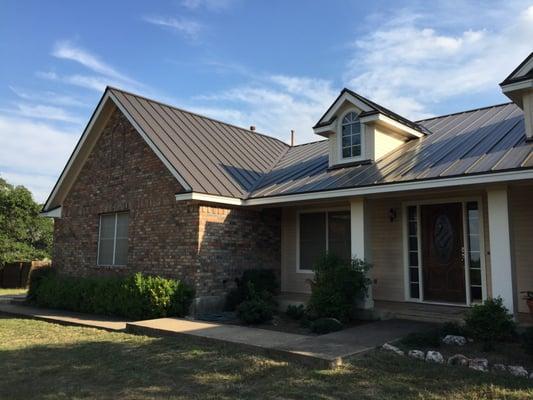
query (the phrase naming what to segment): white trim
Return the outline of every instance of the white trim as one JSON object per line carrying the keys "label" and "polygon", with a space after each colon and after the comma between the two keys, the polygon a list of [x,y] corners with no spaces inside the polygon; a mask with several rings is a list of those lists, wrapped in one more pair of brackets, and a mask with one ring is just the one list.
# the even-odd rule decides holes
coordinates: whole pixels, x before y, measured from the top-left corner
{"label": "white trim", "polygon": [[336,128],[336,120],[330,124],[323,126],[315,128],[313,128],[314,133],[318,135],[326,136],[327,137],[329,135],[324,135],[324,133],[335,132]]}
{"label": "white trim", "polygon": [[178,194],[175,197],[177,201],[194,200],[204,201],[223,204],[228,204],[242,206],[253,206],[270,205],[302,201],[315,200],[324,200],[374,194],[392,193],[405,191],[442,188],[457,186],[461,186],[492,183],[500,183],[509,181],[528,180],[533,179],[533,169],[482,174],[469,176],[446,178],[441,178],[422,181],[394,183],[334,190],[266,197],[243,199],[193,192]]}
{"label": "white trim", "polygon": [[419,138],[425,136],[424,134],[383,114],[381,113],[377,113],[367,116],[363,116],[360,120],[363,124],[374,123],[381,125],[381,124],[385,125],[394,130],[400,131],[408,136],[413,137]]}
{"label": "white trim", "polygon": [[100,102],[88,124],[83,132],[81,137],[78,143],[75,148],[73,153],[69,159],[66,166],[64,170],[61,174],[58,181],[43,208],[43,210],[47,210],[50,206],[57,193],[69,171],[72,165],[78,156],[80,151],[87,139],[95,123],[98,119],[106,103],[109,98],[109,93],[106,93]]}
{"label": "white trim", "polygon": [[523,81],[507,84],[502,86],[502,92],[505,94],[519,90],[521,90],[533,88],[533,79],[529,79]]}
{"label": "white trim", "polygon": [[206,194],[195,192],[189,192],[187,193],[180,193],[175,195],[176,201],[203,201],[222,204],[244,206],[246,201],[238,198],[234,198],[230,197]]}
{"label": "white trim", "polygon": [[348,92],[344,92],[337,100],[330,109],[319,122],[319,123],[325,120],[329,120],[335,115],[339,108],[343,105],[346,100],[356,107],[365,112],[372,111],[373,109],[365,103],[355,97]]}
{"label": "white trim", "polygon": [[110,89],[106,89],[106,91],[83,132],[81,137],[68,161],[44,207],[43,210],[47,210],[53,202],[63,184],[65,179],[69,174],[74,163],[80,154],[80,151],[84,148],[88,138],[93,131],[94,125],[98,121],[103,110],[108,101],[112,101],[128,120],[158,157],[178,181],[185,190],[191,190],[191,188],[183,178],[169,162],[141,128],[121,104],[119,100],[110,91]]}
{"label": "white trim", "polygon": [[243,201],[242,205],[249,206],[268,205],[299,201],[329,199],[344,197],[361,196],[373,194],[390,193],[414,190],[443,188],[453,186],[460,186],[491,183],[498,183],[508,181],[524,180],[533,179],[533,170],[529,169],[528,170],[481,174],[479,175],[448,178],[441,178],[422,181],[394,183],[344,189],[297,194],[276,196],[260,198],[251,198]]}
{"label": "white trim", "polygon": [[[487,287],[486,266],[483,225],[484,226],[483,204],[481,196],[467,196],[465,197],[443,198],[436,199],[418,200],[402,202],[402,212],[405,216],[402,218],[403,228],[403,237],[404,281],[405,286],[404,291],[405,301],[427,304],[432,304],[455,305],[468,307],[472,305],[470,292],[469,259],[469,244],[467,228],[467,203],[472,202],[476,202],[478,207],[479,221],[480,268],[481,272],[482,301],[486,300],[487,296]],[[442,302],[428,301],[424,300],[422,247],[421,214],[421,205],[444,204],[450,203],[460,203],[462,212],[463,238],[465,278],[465,303]],[[408,213],[407,211],[409,206],[416,206],[417,214],[417,238],[418,248],[419,298],[411,298],[410,293],[408,235]]]}
{"label": "white trim", "polygon": [[297,210],[296,225],[296,230],[295,228],[296,236],[296,258],[295,256],[296,264],[296,273],[303,274],[313,275],[313,271],[308,269],[301,269],[300,266],[300,214],[321,213],[325,213],[326,237],[325,235],[326,245],[326,250],[327,252],[329,247],[328,236],[329,232],[328,215],[329,212],[347,211],[350,213],[350,208],[342,206],[337,207],[321,208],[315,208],[303,209]]}
{"label": "white trim", "polygon": [[62,216],[62,207],[58,207],[53,209],[52,210],[40,212],[39,215],[43,217],[56,218],[61,218]]}
{"label": "white trim", "polygon": [[137,131],[142,137],[152,150],[158,157],[178,181],[182,187],[186,190],[191,190],[191,188],[185,180],[179,173],[170,163],[155,144],[152,141],[122,105],[120,102],[112,92],[108,92],[109,97],[113,100],[115,104],[119,109],[126,117],[131,124]]}
{"label": "white trim", "polygon": [[[341,164],[354,162],[361,161],[366,159],[366,141],[365,139],[366,135],[365,126],[359,118],[359,114],[358,110],[354,108],[351,108],[344,112],[339,120],[336,131],[337,137],[337,152],[338,156],[336,165]],[[360,128],[359,137],[360,135],[360,155],[351,157],[343,157],[343,147],[342,143],[343,139],[342,132],[344,124],[343,125],[342,120],[350,113],[356,113],[359,122]]]}

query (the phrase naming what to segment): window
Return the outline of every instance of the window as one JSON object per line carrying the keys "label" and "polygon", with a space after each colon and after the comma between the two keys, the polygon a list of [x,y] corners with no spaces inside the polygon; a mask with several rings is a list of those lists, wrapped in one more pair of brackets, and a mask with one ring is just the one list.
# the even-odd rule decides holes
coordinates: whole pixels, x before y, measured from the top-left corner
{"label": "window", "polygon": [[471,302],[481,302],[482,298],[481,264],[480,237],[480,230],[479,225],[480,223],[478,206],[477,202],[467,202],[467,223],[468,245],[468,259],[470,282],[470,288]]}
{"label": "window", "polygon": [[99,240],[98,247],[98,265],[126,265],[127,261],[128,239],[128,213],[120,213],[100,214]]}
{"label": "window", "polygon": [[360,157],[362,153],[361,148],[361,125],[358,117],[355,112],[350,112],[345,115],[342,121],[341,144],[342,158],[347,158]]}
{"label": "window", "polygon": [[299,225],[299,270],[311,271],[315,261],[326,252],[331,252],[342,258],[347,260],[351,258],[351,244],[350,211],[333,211],[329,212],[323,212],[301,213]]}

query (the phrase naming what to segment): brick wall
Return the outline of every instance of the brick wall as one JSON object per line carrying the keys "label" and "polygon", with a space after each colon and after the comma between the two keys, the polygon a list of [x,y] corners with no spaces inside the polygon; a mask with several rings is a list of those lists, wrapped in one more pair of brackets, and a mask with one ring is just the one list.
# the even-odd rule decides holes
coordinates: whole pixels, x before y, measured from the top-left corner
{"label": "brick wall", "polygon": [[[55,222],[53,263],[61,272],[80,276],[110,274],[128,274],[138,271],[183,279],[196,286],[199,296],[222,294],[245,268],[262,267],[279,269],[279,217],[276,211],[261,212],[252,210],[230,209],[202,206],[188,202],[176,202],[175,197],[182,189],[176,180],[126,119],[119,111],[115,111],[110,118],[64,202],[62,207],[63,217]],[[103,268],[97,266],[99,214],[117,211],[129,211],[128,262],[125,268]]]}

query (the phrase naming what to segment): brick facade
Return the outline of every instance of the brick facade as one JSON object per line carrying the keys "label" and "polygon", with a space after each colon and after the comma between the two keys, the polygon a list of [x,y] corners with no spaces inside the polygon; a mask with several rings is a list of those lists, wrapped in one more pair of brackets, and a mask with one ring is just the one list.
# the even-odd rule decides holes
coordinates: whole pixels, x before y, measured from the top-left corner
{"label": "brick facade", "polygon": [[[122,114],[117,109],[112,115],[62,205],[62,218],[55,221],[53,263],[61,272],[80,276],[110,274],[127,274],[139,271],[147,273],[183,279],[196,287],[198,296],[221,295],[229,288],[244,269],[259,267],[270,268],[280,271],[280,219],[278,210],[263,211],[223,208],[176,201],[175,194],[182,191],[181,186]],[[128,260],[126,267],[97,267],[99,214],[117,211],[129,211]]]}

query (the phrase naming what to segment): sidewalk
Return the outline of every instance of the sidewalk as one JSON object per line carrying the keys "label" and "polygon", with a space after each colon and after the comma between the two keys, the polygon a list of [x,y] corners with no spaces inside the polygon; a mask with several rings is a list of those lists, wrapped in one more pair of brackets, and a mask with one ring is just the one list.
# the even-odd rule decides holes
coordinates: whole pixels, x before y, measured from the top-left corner
{"label": "sidewalk", "polygon": [[106,317],[60,310],[55,310],[32,307],[25,305],[12,304],[4,302],[0,302],[0,313],[29,317],[50,322],[72,325],[93,327],[113,331],[121,331],[125,330],[127,321],[110,317]]}
{"label": "sidewalk", "polygon": [[253,352],[321,368],[332,368],[342,364],[347,358],[361,355],[387,342],[392,342],[410,333],[425,330],[435,326],[431,323],[403,320],[388,320],[371,322],[326,335],[311,336],[281,332],[250,327],[215,323],[176,318],[163,318],[132,322],[114,318],[57,310],[44,309],[0,302],[0,313],[29,317],[56,323],[92,327],[114,331],[124,331],[154,336],[171,335],[180,336],[199,341],[231,344]]}

